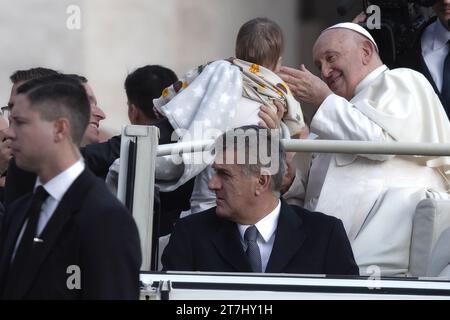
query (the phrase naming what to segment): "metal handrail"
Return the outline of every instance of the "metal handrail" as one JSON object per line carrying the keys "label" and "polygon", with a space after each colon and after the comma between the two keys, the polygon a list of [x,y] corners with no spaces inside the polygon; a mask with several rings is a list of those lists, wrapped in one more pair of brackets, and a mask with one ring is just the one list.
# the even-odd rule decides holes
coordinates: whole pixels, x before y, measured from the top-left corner
{"label": "metal handrail", "polygon": [[[362,141],[323,140],[302,140],[298,139],[292,140],[286,139],[282,139],[282,144],[286,151],[299,152],[339,153],[348,154],[372,154],[395,155],[409,155],[432,156],[450,156],[450,143],[426,143],[404,142],[384,142]],[[214,142],[213,140],[207,140],[203,141],[187,142],[162,145],[157,147],[157,156],[162,156],[190,152],[197,152],[205,150],[211,147]]]}

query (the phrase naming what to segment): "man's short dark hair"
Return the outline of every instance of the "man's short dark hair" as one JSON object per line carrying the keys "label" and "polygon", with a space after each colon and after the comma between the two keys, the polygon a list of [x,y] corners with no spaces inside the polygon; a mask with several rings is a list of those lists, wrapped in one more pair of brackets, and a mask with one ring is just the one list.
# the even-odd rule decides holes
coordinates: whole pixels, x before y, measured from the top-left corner
{"label": "man's short dark hair", "polygon": [[153,99],[159,98],[161,95],[163,90],[173,84],[178,80],[177,75],[172,70],[158,65],[148,65],[137,69],[128,75],[125,81],[125,88],[129,104],[133,104],[143,112],[149,119],[157,119],[153,111]]}
{"label": "man's short dark hair", "polygon": [[67,76],[79,81],[82,84],[84,84],[88,82],[88,79],[86,77],[76,74],[64,74]]}
{"label": "man's short dark hair", "polygon": [[51,69],[40,67],[36,67],[38,68],[33,68],[25,70],[18,70],[13,73],[10,77],[10,81],[11,80],[13,84],[15,84],[19,82],[23,82],[43,77],[60,74],[56,71]]}
{"label": "man's short dark hair", "polygon": [[22,94],[26,95],[30,103],[31,107],[36,109],[44,120],[51,121],[61,118],[67,118],[70,124],[72,141],[77,145],[79,145],[89,122],[90,114],[90,104],[85,89],[80,80],[70,75],[65,75],[60,74],[29,80],[18,88],[18,94]]}

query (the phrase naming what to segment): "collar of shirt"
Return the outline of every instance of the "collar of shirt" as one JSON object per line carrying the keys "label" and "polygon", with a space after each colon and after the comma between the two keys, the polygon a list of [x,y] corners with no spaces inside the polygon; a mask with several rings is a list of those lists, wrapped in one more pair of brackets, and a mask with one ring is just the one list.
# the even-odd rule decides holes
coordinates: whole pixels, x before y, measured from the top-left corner
{"label": "collar of shirt", "polygon": [[71,185],[76,179],[83,171],[85,167],[84,161],[81,157],[77,162],[53,178],[43,185],[38,177],[35,186],[35,190],[38,186],[42,185],[49,194],[50,198],[51,197],[59,203],[64,195]]}
{"label": "collar of shirt", "polygon": [[433,51],[439,50],[447,46],[447,43],[450,39],[450,32],[444,27],[438,18],[435,22],[426,29],[423,37],[422,48],[422,53],[424,56],[428,54]]}
{"label": "collar of shirt", "polygon": [[[42,185],[49,194],[49,196],[43,204],[37,227],[37,231],[36,234],[40,236],[45,227],[52,216],[62,198],[71,185],[82,172],[85,167],[84,161],[82,158],[74,164],[53,178],[44,185],[43,185],[38,176],[35,186],[35,189]],[[24,231],[28,220],[23,226],[18,238],[16,244],[12,257],[13,260],[22,237]]]}
{"label": "collar of shirt", "polygon": [[[275,209],[255,224],[261,236],[265,242],[268,242],[274,233],[276,229],[278,222],[281,206],[281,201],[278,199],[278,203]],[[241,238],[241,241],[245,242],[244,238],[244,234],[246,230],[250,225],[244,225],[238,224],[238,227]]]}
{"label": "collar of shirt", "polygon": [[374,70],[365,77],[357,86],[355,90],[355,95],[353,96],[356,96],[362,91],[368,87],[373,81],[375,79],[388,69],[387,65],[382,65]]}

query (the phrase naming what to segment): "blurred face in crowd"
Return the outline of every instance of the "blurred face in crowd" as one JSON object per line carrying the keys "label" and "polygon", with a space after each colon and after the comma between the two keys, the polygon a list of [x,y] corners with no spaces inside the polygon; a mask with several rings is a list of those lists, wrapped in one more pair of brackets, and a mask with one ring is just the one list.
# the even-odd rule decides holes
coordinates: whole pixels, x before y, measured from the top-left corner
{"label": "blurred face in crowd", "polygon": [[450,20],[450,0],[438,0],[433,7],[434,12],[435,12],[444,26],[450,31],[450,24],[449,26]]}
{"label": "blurred face in crowd", "polygon": [[360,82],[368,73],[364,63],[365,59],[365,54],[362,44],[355,35],[353,31],[338,28],[325,31],[320,35],[313,48],[313,58],[315,64],[321,72],[321,76],[324,81],[334,93],[349,100],[353,98],[357,86]]}
{"label": "blurred face in crowd", "polygon": [[8,105],[3,108],[2,109],[2,114],[5,120],[4,123],[0,124],[2,128],[0,129],[2,130],[7,127],[8,127],[8,124],[6,120],[8,119],[15,102],[17,94],[17,89],[26,81],[20,81],[12,85],[9,100],[7,104]]}
{"label": "blurred face in crowd", "polygon": [[7,128],[8,127],[8,123],[6,119],[2,116],[0,118],[0,131],[1,131]]}
{"label": "blurred face in crowd", "polygon": [[46,157],[52,157],[52,153],[51,149],[54,144],[54,121],[43,120],[37,110],[31,106],[27,96],[23,94],[20,94],[15,97],[15,103],[10,116],[10,126],[6,131],[6,137],[11,139],[11,148],[16,160],[18,166],[26,170],[34,172],[40,172],[38,167]]}
{"label": "blurred face in crowd", "polygon": [[87,128],[84,136],[80,145],[83,146],[94,143],[98,143],[100,138],[99,135],[99,129],[100,121],[105,120],[105,115],[101,108],[99,108],[97,104],[97,100],[94,94],[92,89],[88,83],[84,83],[83,86],[85,87],[91,108],[91,114],[89,124]]}
{"label": "blurred face in crowd", "polygon": [[[105,115],[101,108],[97,107],[97,101],[94,93],[92,89],[88,83],[84,83],[83,85],[86,91],[89,101],[91,109],[91,114],[89,124],[87,128],[81,143],[81,146],[99,142],[99,125],[101,120],[105,119]],[[17,89],[26,81],[20,81],[20,82],[13,84],[8,105],[12,108],[15,104],[16,99],[17,95]]]}
{"label": "blurred face in crowd", "polygon": [[17,89],[26,81],[20,81],[18,82],[13,84],[12,89],[11,87],[10,99],[9,97],[8,107],[10,108],[9,112],[11,112],[11,110],[13,107],[14,106],[17,94]]}
{"label": "blurred face in crowd", "polygon": [[228,219],[237,223],[246,224],[250,224],[247,217],[253,215],[252,210],[255,204],[256,199],[255,192],[258,180],[258,176],[253,174],[248,177],[242,170],[242,166],[235,164],[222,164],[214,163],[212,167],[215,171],[215,173],[208,183],[208,188],[216,193],[216,214],[221,217]]}

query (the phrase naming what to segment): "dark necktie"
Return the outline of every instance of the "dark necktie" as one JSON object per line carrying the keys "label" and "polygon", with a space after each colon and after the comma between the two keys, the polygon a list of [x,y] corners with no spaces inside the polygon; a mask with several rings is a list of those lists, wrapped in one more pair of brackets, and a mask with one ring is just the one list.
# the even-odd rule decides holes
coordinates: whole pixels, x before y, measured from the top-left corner
{"label": "dark necktie", "polygon": [[443,97],[444,107],[447,111],[450,111],[450,40],[446,43],[449,47],[449,51],[447,55],[444,63],[443,78],[443,84],[441,92],[441,96]]}
{"label": "dark necktie", "polygon": [[10,270],[15,276],[19,276],[21,271],[26,264],[31,255],[33,248],[35,244],[35,239],[42,205],[48,196],[47,191],[41,186],[39,186],[34,193],[32,198],[30,207],[27,216],[28,220],[27,225],[21,239],[18,247]]}
{"label": "dark necktie", "polygon": [[261,259],[260,251],[257,242],[258,231],[256,227],[254,225],[247,228],[244,234],[244,238],[247,243],[247,247],[246,254],[248,258],[253,272],[262,272]]}

